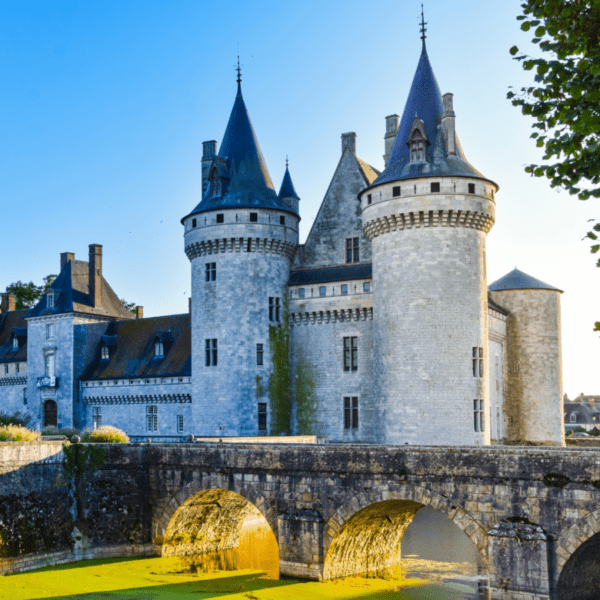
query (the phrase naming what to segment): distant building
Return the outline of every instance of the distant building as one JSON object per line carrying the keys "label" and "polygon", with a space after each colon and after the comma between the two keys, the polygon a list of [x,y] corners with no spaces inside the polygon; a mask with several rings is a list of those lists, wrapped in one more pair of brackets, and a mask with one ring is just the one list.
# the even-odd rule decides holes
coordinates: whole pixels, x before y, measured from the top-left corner
{"label": "distant building", "polygon": [[241,80],[220,149],[215,141],[203,142],[201,202],[183,218],[185,249],[192,271],[191,314],[134,320],[102,277],[101,246],[91,244],[89,264],[61,254],[61,274],[32,311],[12,311],[6,297],[0,324],[0,411],[29,410],[39,428],[49,424],[93,427],[112,423],[134,436],[250,436],[285,432],[316,433],[335,441],[461,445],[522,440],[552,444],[564,444],[560,310],[560,291],[516,269],[488,286],[486,271],[486,236],[494,223],[497,185],[468,163],[456,134],[452,94],[441,95],[423,40],[423,48],[403,114],[386,117],[384,171],[380,172],[357,156],[355,133],[342,134],[342,154],[305,244],[299,245],[299,200],[288,167],[278,194],[271,179],[242,95]]}
{"label": "distant building", "polygon": [[564,414],[565,430],[568,431],[573,429],[582,428],[589,432],[595,429],[600,429],[600,396],[588,396],[581,394],[576,398],[570,401],[565,394],[564,405]]}

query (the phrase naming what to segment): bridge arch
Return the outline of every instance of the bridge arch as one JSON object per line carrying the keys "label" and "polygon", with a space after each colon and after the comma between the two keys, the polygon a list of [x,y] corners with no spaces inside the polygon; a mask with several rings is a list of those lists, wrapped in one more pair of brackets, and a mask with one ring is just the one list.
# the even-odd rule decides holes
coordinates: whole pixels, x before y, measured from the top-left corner
{"label": "bridge arch", "polygon": [[557,596],[558,600],[587,600],[597,598],[597,593],[600,586],[600,508],[579,519],[575,524],[561,532],[556,545],[556,560]]}
{"label": "bridge arch", "polygon": [[156,522],[155,529],[160,534],[155,537],[155,543],[160,544],[162,556],[180,556],[196,569],[200,566],[225,570],[245,568],[256,568],[265,571],[269,577],[279,578],[279,550],[277,536],[277,517],[262,495],[240,481],[236,484],[228,480],[229,486],[220,486],[208,480],[203,486],[199,480],[195,479],[182,488],[167,501]]}
{"label": "bridge arch", "polygon": [[[323,579],[329,579],[354,573],[376,571],[398,563],[402,536],[415,515],[424,506],[429,506],[445,515],[461,529],[477,548],[483,569],[488,570],[487,531],[466,511],[455,502],[436,492],[417,486],[403,484],[392,490],[383,490],[372,488],[350,498],[349,502],[339,507],[327,521],[324,529],[323,544],[324,563],[323,568]],[[373,552],[369,555],[364,551],[367,546]]]}

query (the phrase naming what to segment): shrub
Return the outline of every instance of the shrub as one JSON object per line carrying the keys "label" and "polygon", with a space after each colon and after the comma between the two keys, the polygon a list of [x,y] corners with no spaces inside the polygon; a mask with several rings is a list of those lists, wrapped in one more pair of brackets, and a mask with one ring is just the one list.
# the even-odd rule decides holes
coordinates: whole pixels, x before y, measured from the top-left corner
{"label": "shrub", "polygon": [[0,426],[0,442],[9,441],[35,441],[39,440],[40,434],[38,431],[31,430],[21,426],[12,424]]}
{"label": "shrub", "polygon": [[113,426],[103,426],[93,430],[88,430],[84,431],[81,437],[81,441],[84,443],[129,443],[129,438],[125,432]]}
{"label": "shrub", "polygon": [[32,416],[28,414],[17,411],[11,415],[7,413],[0,411],[0,426],[15,425],[25,427],[28,425],[32,418]]}

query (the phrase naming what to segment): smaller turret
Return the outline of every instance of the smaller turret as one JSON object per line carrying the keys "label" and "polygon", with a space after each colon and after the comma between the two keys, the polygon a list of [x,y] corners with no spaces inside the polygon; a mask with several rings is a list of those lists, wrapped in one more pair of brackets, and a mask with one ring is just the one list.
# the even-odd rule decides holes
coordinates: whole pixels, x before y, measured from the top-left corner
{"label": "smaller turret", "polygon": [[295,190],[289,171],[289,164],[286,157],[286,170],[284,176],[278,196],[279,200],[291,211],[297,214],[299,213],[299,197]]}

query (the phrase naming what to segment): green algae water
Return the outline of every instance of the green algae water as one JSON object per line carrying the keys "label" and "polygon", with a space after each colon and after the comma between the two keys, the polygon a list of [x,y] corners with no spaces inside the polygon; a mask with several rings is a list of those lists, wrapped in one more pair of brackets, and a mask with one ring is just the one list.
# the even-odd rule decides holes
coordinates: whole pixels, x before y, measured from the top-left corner
{"label": "green algae water", "polygon": [[[442,584],[404,577],[399,572],[391,579],[366,579],[354,577],[326,582],[303,582],[291,579],[274,580],[266,577],[264,572],[252,570],[224,571],[192,574],[178,557],[158,558],[92,560],[40,569],[24,573],[0,576],[0,600],[60,599],[79,600],[198,600],[212,598],[226,598],[230,600],[347,600],[352,599],[375,600],[465,600],[474,598],[468,589],[461,588],[460,584]],[[427,565],[416,565],[422,569]]]}

